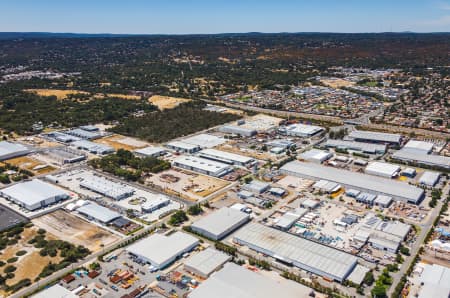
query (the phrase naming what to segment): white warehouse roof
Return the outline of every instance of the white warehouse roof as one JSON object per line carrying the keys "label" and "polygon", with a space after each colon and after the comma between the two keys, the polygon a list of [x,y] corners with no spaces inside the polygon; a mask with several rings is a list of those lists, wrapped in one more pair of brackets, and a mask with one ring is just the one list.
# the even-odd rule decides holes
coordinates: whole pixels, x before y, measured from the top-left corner
{"label": "white warehouse roof", "polygon": [[271,228],[258,223],[250,223],[238,231],[234,236],[234,240],[255,250],[272,256],[283,261],[293,263],[293,265],[316,274],[342,281],[347,277],[357,264],[357,257],[330,247]]}
{"label": "white warehouse roof", "polygon": [[316,164],[296,161],[292,161],[284,165],[280,170],[285,174],[314,180],[318,180],[322,179],[332,181],[355,189],[391,196],[396,199],[406,200],[415,203],[420,202],[424,195],[424,190],[406,183],[380,177],[372,176],[360,173],[343,170]]}
{"label": "white warehouse roof", "polygon": [[178,256],[198,245],[200,241],[195,237],[183,232],[178,231],[168,236],[160,234],[153,234],[129,246],[126,250],[133,255],[143,258],[159,268],[163,267]]}
{"label": "white warehouse roof", "polygon": [[228,255],[211,247],[208,248],[192,256],[184,262],[185,269],[186,269],[200,275],[202,277],[206,277],[215,271],[229,260],[232,258]]}
{"label": "white warehouse roof", "polygon": [[209,175],[218,176],[222,175],[230,171],[231,169],[229,165],[222,163],[199,157],[193,156],[180,156],[173,161],[174,166],[180,167],[209,174]]}
{"label": "white warehouse roof", "polygon": [[397,134],[384,133],[380,132],[366,131],[361,131],[355,130],[351,132],[350,131],[349,137],[356,140],[360,139],[380,142],[391,143],[400,143],[401,139],[401,135]]}
{"label": "white warehouse roof", "polygon": [[434,146],[434,144],[430,142],[421,141],[415,140],[410,140],[405,144],[404,149],[421,151],[426,154],[430,153],[432,150]]}
{"label": "white warehouse roof", "polygon": [[120,214],[105,207],[99,205],[91,202],[87,204],[82,206],[77,209],[78,212],[84,215],[95,219],[103,223],[107,223],[121,216]]}
{"label": "white warehouse roof", "polygon": [[191,227],[194,230],[198,232],[216,240],[220,239],[245,223],[250,219],[248,214],[232,208],[224,207],[207,215],[192,224]]}
{"label": "white warehouse roof", "polygon": [[182,142],[198,146],[202,148],[210,148],[215,147],[222,144],[226,142],[225,138],[218,137],[214,135],[208,134],[203,134],[200,134],[189,137],[182,140]]}
{"label": "white warehouse roof", "polygon": [[400,167],[397,165],[387,163],[379,162],[375,162],[370,162],[365,169],[365,172],[368,174],[380,176],[389,178],[393,177],[400,172]]}
{"label": "white warehouse roof", "polygon": [[80,183],[80,186],[88,189],[95,192],[114,199],[119,200],[131,195],[135,192],[135,189],[124,184],[115,182],[110,180],[103,177],[93,175],[93,176],[88,179],[86,179]]}
{"label": "white warehouse roof", "polygon": [[214,274],[190,293],[188,294],[187,298],[208,298],[212,297],[217,298],[256,298],[270,298],[277,297],[290,298],[307,297],[312,290],[305,286],[282,278],[278,280],[273,279],[263,274],[254,272],[233,263],[226,263],[224,268]]}
{"label": "white warehouse roof", "polygon": [[424,184],[428,186],[434,186],[439,181],[440,177],[441,174],[439,172],[435,172],[427,171],[423,173],[419,180],[420,185],[421,184]]}
{"label": "white warehouse roof", "polygon": [[407,149],[401,149],[392,154],[392,158],[402,160],[420,163],[420,164],[424,164],[441,167],[445,168],[450,169],[450,157],[440,155],[430,154],[420,154],[416,151]]}
{"label": "white warehouse roof", "polygon": [[31,151],[25,146],[17,143],[14,143],[6,141],[0,141],[0,160],[8,159],[11,158],[27,154]]}
{"label": "white warehouse roof", "polygon": [[334,155],[330,152],[322,150],[316,149],[311,149],[300,154],[299,157],[304,160],[316,162],[321,163],[326,160],[327,160],[333,156]]}
{"label": "white warehouse roof", "polygon": [[67,289],[62,286],[58,284],[56,284],[52,286],[43,290],[36,294],[31,297],[35,298],[76,298],[80,297],[76,295]]}
{"label": "white warehouse roof", "polygon": [[254,159],[250,157],[245,156],[227,152],[213,149],[204,149],[198,153],[200,157],[216,160],[220,162],[224,162],[230,164],[236,164],[245,165],[250,163],[254,161]]}
{"label": "white warehouse roof", "polygon": [[309,125],[298,123],[294,124],[292,124],[286,127],[285,130],[288,135],[303,136],[312,136],[318,133],[319,132],[324,130],[323,128],[319,126]]}
{"label": "white warehouse roof", "polygon": [[167,152],[165,148],[160,147],[149,146],[147,147],[135,150],[134,152],[140,155],[148,157],[156,157],[162,155]]}

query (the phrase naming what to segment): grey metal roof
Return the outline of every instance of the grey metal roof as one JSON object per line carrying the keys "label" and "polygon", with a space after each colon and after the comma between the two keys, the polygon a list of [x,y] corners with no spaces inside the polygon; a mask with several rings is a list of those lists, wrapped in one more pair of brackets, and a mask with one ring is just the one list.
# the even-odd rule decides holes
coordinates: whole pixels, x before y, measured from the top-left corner
{"label": "grey metal roof", "polygon": [[9,158],[11,154],[14,155],[20,155],[29,153],[30,151],[27,147],[21,144],[9,142],[7,141],[0,141],[0,159],[5,156]]}
{"label": "grey metal roof", "polygon": [[423,197],[424,190],[406,183],[380,177],[372,176],[360,173],[309,163],[296,161],[292,161],[284,165],[281,169],[282,172],[302,177],[318,180],[322,179],[332,181],[355,188],[357,188],[372,192],[385,194],[393,197],[406,199],[410,201],[417,202]]}
{"label": "grey metal roof", "polygon": [[401,139],[401,135],[397,134],[384,133],[380,132],[366,131],[359,131],[355,130],[355,131],[350,132],[349,136],[350,138],[359,139],[363,139],[377,141],[384,142],[399,143]]}
{"label": "grey metal roof", "polygon": [[208,276],[218,268],[232,258],[228,255],[222,252],[210,247],[192,256],[185,261],[185,266],[193,269],[199,272],[204,276]]}
{"label": "grey metal roof", "polygon": [[237,224],[244,221],[249,218],[249,215],[245,213],[238,210],[226,207],[220,209],[203,217],[197,221],[192,224],[192,227],[204,230],[210,233],[215,235],[219,235],[227,231],[232,228]]}
{"label": "grey metal roof", "polygon": [[238,231],[234,236],[235,240],[245,242],[264,250],[269,251],[276,255],[288,260],[303,264],[303,269],[311,268],[344,279],[349,272],[354,267],[357,262],[357,257],[330,247],[271,228],[258,223],[251,223]]}
{"label": "grey metal roof", "polygon": [[78,296],[73,293],[59,284],[56,284],[32,296],[34,298],[78,298]]}
{"label": "grey metal roof", "polygon": [[97,220],[107,223],[121,216],[120,214],[105,207],[99,205],[91,202],[87,204],[78,208],[77,211],[83,214],[96,219]]}
{"label": "grey metal roof", "polygon": [[351,141],[335,139],[328,139],[325,144],[325,146],[330,147],[335,147],[343,149],[347,149],[359,151],[370,152],[385,152],[386,150],[386,145],[382,144],[367,143],[365,142]]}
{"label": "grey metal roof", "polygon": [[392,156],[394,159],[407,160],[420,163],[439,166],[439,167],[450,168],[450,158],[445,156],[430,154],[418,154],[416,150],[402,149],[393,154]]}
{"label": "grey metal roof", "polygon": [[50,184],[37,179],[32,180],[19,183],[0,190],[1,193],[27,205],[33,205],[39,203],[48,199],[56,197],[69,196],[64,190]]}
{"label": "grey metal roof", "polygon": [[427,171],[423,173],[419,180],[420,183],[430,186],[434,186],[439,180],[441,174],[439,172],[435,172]]}
{"label": "grey metal roof", "polygon": [[189,298],[242,298],[270,298],[277,297],[290,298],[307,297],[312,290],[300,284],[284,279],[276,280],[260,273],[254,272],[233,263],[226,263],[224,268],[214,274],[190,293],[188,295]]}

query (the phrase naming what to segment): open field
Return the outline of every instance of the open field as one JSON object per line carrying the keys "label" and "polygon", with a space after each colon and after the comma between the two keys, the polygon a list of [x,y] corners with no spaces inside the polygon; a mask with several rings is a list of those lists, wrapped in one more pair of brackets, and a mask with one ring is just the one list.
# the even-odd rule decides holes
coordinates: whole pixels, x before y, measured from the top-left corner
{"label": "open field", "polygon": [[78,245],[82,245],[95,252],[101,249],[102,245],[107,246],[119,240],[121,238],[113,234],[76,216],[61,210],[56,210],[54,212],[44,215],[33,220],[34,224],[46,230],[60,238]]}
{"label": "open field", "polygon": [[4,163],[6,163],[19,167],[19,168],[28,170],[34,173],[35,174],[46,174],[51,172],[55,170],[55,168],[53,167],[38,161],[32,158],[26,156],[22,156],[4,161]]}
{"label": "open field", "polygon": [[[122,94],[114,93],[109,93],[108,92],[107,97],[111,97],[123,99],[130,100],[137,100],[141,99],[141,97],[137,95]],[[101,93],[93,95],[95,96],[93,97],[99,99],[105,98],[104,94],[100,94]]]}
{"label": "open field", "polygon": [[177,194],[190,201],[198,201],[211,194],[216,192],[230,184],[228,182],[215,178],[198,174],[185,172],[185,171],[171,169],[154,175],[146,180],[161,188],[165,191],[172,194]]}
{"label": "open field", "polygon": [[104,144],[112,147],[116,150],[121,149],[132,151],[136,149],[145,147],[149,145],[148,143],[133,138],[122,136],[123,135],[114,134],[116,135],[109,136],[95,140],[94,141],[94,142]]}
{"label": "open field", "polygon": [[76,90],[67,90],[47,89],[27,89],[26,92],[29,92],[34,93],[40,96],[56,96],[57,99],[60,100],[66,99],[70,95],[85,94],[83,95],[89,94],[88,92]]}
{"label": "open field", "polygon": [[156,106],[161,110],[174,108],[180,104],[183,103],[191,101],[191,99],[181,98],[171,97],[165,96],[155,95],[151,97],[150,96],[149,100],[152,104]]}
{"label": "open field", "polygon": [[355,85],[355,83],[347,80],[341,79],[332,79],[334,80],[326,79],[322,79],[321,82],[326,85],[332,88],[336,88],[347,87]]}

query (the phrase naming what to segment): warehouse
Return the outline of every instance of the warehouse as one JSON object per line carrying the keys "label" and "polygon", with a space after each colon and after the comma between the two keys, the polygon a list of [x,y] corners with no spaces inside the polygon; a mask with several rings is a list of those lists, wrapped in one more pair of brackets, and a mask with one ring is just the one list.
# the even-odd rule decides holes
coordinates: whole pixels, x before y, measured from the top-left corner
{"label": "warehouse", "polygon": [[0,190],[0,194],[7,199],[31,211],[50,205],[69,198],[69,194],[63,190],[50,184],[37,179],[30,180],[32,181],[21,182]]}
{"label": "warehouse", "polygon": [[386,151],[386,145],[384,144],[367,143],[363,142],[352,141],[333,139],[328,139],[325,144],[325,147],[332,148],[336,148],[346,150],[358,151],[359,152],[371,154],[384,154]]}
{"label": "warehouse", "polygon": [[410,151],[409,149],[403,149],[399,150],[392,154],[392,158],[403,161],[435,167],[439,168],[450,169],[450,157],[432,154],[419,154],[414,150]]}
{"label": "warehouse", "polygon": [[234,236],[234,241],[241,245],[245,245],[254,250],[293,265],[309,272],[341,282],[343,282],[352,271],[357,264],[357,257],[324,245],[302,238],[256,223],[251,223],[238,231]]}
{"label": "warehouse", "polygon": [[333,157],[333,153],[327,151],[316,149],[312,149],[304,152],[299,155],[299,159],[316,163],[322,163],[327,160]]}
{"label": "warehouse", "polygon": [[147,197],[145,202],[141,205],[141,211],[147,213],[151,213],[161,208],[170,204],[171,200],[167,197],[165,195],[159,194],[151,198]]}
{"label": "warehouse", "polygon": [[412,152],[414,151],[419,154],[428,154],[432,152],[434,145],[433,143],[429,142],[414,140],[410,140],[405,144],[403,148]]}
{"label": "warehouse", "polygon": [[348,136],[348,138],[355,141],[368,142],[376,143],[389,144],[399,146],[402,140],[402,139],[401,135],[397,134],[386,133],[369,131],[363,131],[353,130]]}
{"label": "warehouse", "polygon": [[399,166],[397,165],[380,162],[370,162],[366,168],[365,169],[365,173],[367,174],[384,177],[387,178],[393,178],[399,175],[400,170],[401,170]]}
{"label": "warehouse", "polygon": [[419,183],[427,186],[434,187],[439,181],[440,177],[440,173],[439,172],[435,172],[427,171],[423,173],[419,180]]}
{"label": "warehouse", "polygon": [[87,158],[86,154],[78,150],[69,147],[63,146],[65,147],[60,147],[52,148],[45,152],[49,156],[57,161],[61,164],[65,164],[74,163],[84,160]]}
{"label": "warehouse", "polygon": [[304,208],[296,208],[295,210],[286,212],[279,218],[275,224],[276,227],[281,229],[282,230],[286,231],[290,229],[294,223],[298,220],[308,212],[308,209]]}
{"label": "warehouse", "polygon": [[232,208],[224,207],[220,209],[203,217],[195,222],[191,226],[192,230],[208,238],[215,240],[219,240],[232,232],[246,223],[251,219],[248,214]]}
{"label": "warehouse", "polygon": [[200,146],[191,144],[181,141],[174,141],[169,143],[168,144],[167,142],[166,147],[174,151],[182,153],[192,153],[190,154],[197,152],[201,150]]}
{"label": "warehouse", "polygon": [[37,298],[79,298],[79,296],[70,291],[64,287],[58,284],[55,284],[55,285],[48,287],[43,290],[32,296],[30,297]]}
{"label": "warehouse", "polygon": [[231,166],[223,163],[214,161],[199,157],[193,156],[180,156],[173,161],[173,166],[204,174],[209,175],[215,177],[220,177],[232,171],[233,169]]}
{"label": "warehouse", "polygon": [[107,179],[103,177],[93,175],[90,179],[86,179],[80,183],[80,187],[88,189],[94,192],[116,200],[120,200],[129,197],[135,193],[135,189],[124,184],[115,182]]}
{"label": "warehouse", "polygon": [[206,134],[203,133],[201,134],[196,135],[183,139],[182,142],[198,146],[201,148],[212,148],[220,145],[226,142],[227,141],[223,138],[215,136],[216,135]]}
{"label": "warehouse", "polygon": [[134,152],[137,156],[144,157],[151,157],[156,158],[165,155],[167,152],[167,150],[161,147],[148,146],[148,147],[143,148],[135,150]]}
{"label": "warehouse", "polygon": [[225,163],[230,165],[234,165],[248,167],[254,164],[256,160],[250,157],[249,157],[236,154],[217,150],[213,149],[205,149],[201,151],[200,151],[198,155],[200,157],[220,162]]}
{"label": "warehouse", "polygon": [[355,201],[371,206],[373,205],[376,198],[376,195],[364,192],[362,192],[358,194],[355,199],[357,200]]}
{"label": "warehouse", "polygon": [[66,134],[72,135],[82,139],[88,140],[92,140],[97,139],[102,137],[102,134],[97,130],[95,131],[91,130],[87,130],[79,128],[74,128],[76,129],[73,129],[65,131]]}
{"label": "warehouse", "polygon": [[167,236],[165,235],[155,233],[127,247],[126,250],[132,255],[150,264],[157,269],[162,269],[168,266],[185,253],[191,251],[199,244],[199,240],[195,237],[183,232],[178,231]]}
{"label": "warehouse", "polygon": [[315,189],[328,193],[334,193],[338,191],[342,188],[339,184],[325,180],[318,180],[312,187]]}
{"label": "warehouse", "polygon": [[437,298],[448,298],[450,295],[450,286],[449,282],[450,278],[450,268],[446,267],[436,264],[420,264],[423,266],[423,270],[420,275],[419,280],[421,287],[418,298],[426,298],[430,297]]}
{"label": "warehouse", "polygon": [[213,248],[210,247],[192,256],[184,262],[184,269],[189,272],[195,275],[205,279],[209,277],[212,273],[217,271],[222,268],[223,265],[231,259],[231,256],[224,253]]}
{"label": "warehouse", "polygon": [[255,194],[260,194],[265,192],[270,188],[270,184],[257,180],[252,180],[252,181],[246,184],[244,184],[241,188],[246,191],[251,192]]}
{"label": "warehouse", "polygon": [[121,216],[120,214],[105,207],[104,207],[92,202],[89,202],[89,203],[82,206],[77,209],[77,212],[81,214],[91,220],[94,220],[103,224],[107,224],[118,218],[122,217]]}
{"label": "warehouse", "polygon": [[384,208],[388,208],[392,202],[392,197],[384,195],[378,195],[375,200],[374,203],[374,205],[379,206]]}
{"label": "warehouse", "polygon": [[5,160],[25,155],[31,152],[26,146],[16,143],[14,143],[6,141],[0,141],[0,160]]}
{"label": "warehouse", "polygon": [[321,127],[312,125],[308,125],[299,123],[297,123],[284,127],[285,128],[280,128],[280,132],[289,136],[304,137],[311,137],[325,130]]}
{"label": "warehouse", "polygon": [[56,132],[51,132],[47,134],[47,136],[59,142],[65,143],[69,143],[71,142],[80,140],[80,138],[73,136],[62,132],[54,131]]}
{"label": "warehouse", "polygon": [[253,129],[250,129],[239,126],[231,125],[226,125],[219,127],[219,129],[218,130],[223,133],[238,135],[247,137],[251,137],[257,134],[257,131]]}
{"label": "warehouse", "polygon": [[213,274],[209,278],[188,294],[187,298],[232,298],[271,298],[276,297],[291,298],[308,297],[312,291],[310,288],[286,279],[282,279],[276,280],[260,273],[254,272],[236,264],[227,262],[221,270]]}
{"label": "warehouse", "polygon": [[424,197],[424,190],[414,186],[402,182],[364,174],[315,164],[296,161],[293,161],[286,164],[280,169],[283,174],[314,180],[320,180],[322,179],[335,182],[349,188],[353,188],[358,190],[376,194],[383,194],[389,196],[397,200],[407,201],[414,204],[419,204]]}
{"label": "warehouse", "polygon": [[115,151],[114,148],[107,145],[97,143],[86,140],[79,140],[71,143],[71,147],[72,146],[78,149],[85,150],[91,153],[96,154],[102,155],[111,153]]}

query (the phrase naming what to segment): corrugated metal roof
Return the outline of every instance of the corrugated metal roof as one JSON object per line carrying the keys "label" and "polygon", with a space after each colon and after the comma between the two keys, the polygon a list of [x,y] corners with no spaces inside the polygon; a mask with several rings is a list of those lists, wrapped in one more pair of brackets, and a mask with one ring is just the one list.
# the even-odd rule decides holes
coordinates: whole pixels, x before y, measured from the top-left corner
{"label": "corrugated metal roof", "polygon": [[196,228],[204,230],[214,235],[219,235],[225,232],[230,229],[237,224],[244,221],[249,219],[249,215],[233,208],[224,207],[207,215],[192,224],[192,228]]}
{"label": "corrugated metal roof", "polygon": [[50,198],[62,196],[67,196],[68,198],[68,193],[61,189],[48,183],[42,181],[37,179],[32,179],[34,180],[19,183],[0,190],[1,193],[6,195],[14,199],[27,205],[33,205],[41,202]]}
{"label": "corrugated metal roof", "polygon": [[83,214],[93,218],[99,221],[107,223],[121,216],[120,214],[107,208],[91,202],[91,203],[85,205],[78,208],[77,211]]}
{"label": "corrugated metal roof", "polygon": [[208,276],[219,267],[232,258],[228,255],[215,249],[210,247],[192,256],[185,261],[185,266],[193,269],[199,272],[204,276]]}

